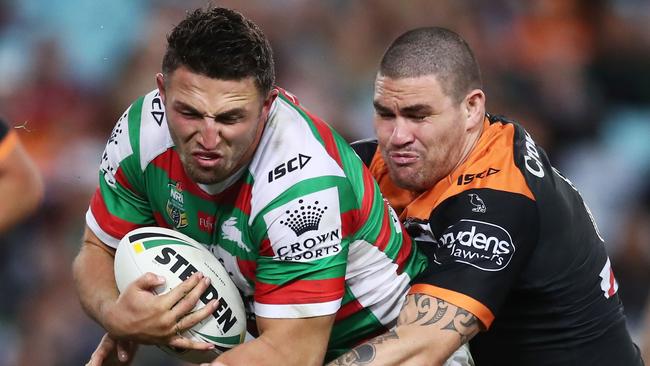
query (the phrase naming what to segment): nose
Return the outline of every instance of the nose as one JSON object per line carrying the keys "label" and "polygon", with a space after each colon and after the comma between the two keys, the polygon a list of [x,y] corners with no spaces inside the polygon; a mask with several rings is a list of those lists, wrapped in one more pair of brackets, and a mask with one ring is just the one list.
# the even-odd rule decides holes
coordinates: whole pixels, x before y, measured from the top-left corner
{"label": "nose", "polygon": [[199,132],[199,137],[198,141],[202,148],[206,150],[214,150],[217,146],[221,137],[220,125],[211,118],[206,116],[201,122],[201,126]]}
{"label": "nose", "polygon": [[414,141],[414,136],[411,130],[409,123],[404,118],[396,117],[394,123],[392,133],[390,137],[390,143],[395,146],[404,146],[409,144]]}

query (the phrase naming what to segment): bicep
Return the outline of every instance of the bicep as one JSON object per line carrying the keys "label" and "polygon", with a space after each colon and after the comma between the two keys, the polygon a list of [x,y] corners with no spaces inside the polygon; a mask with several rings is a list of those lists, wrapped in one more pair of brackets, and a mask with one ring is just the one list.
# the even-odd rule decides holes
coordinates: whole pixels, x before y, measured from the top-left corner
{"label": "bicep", "polygon": [[246,364],[265,365],[294,365],[298,366],[311,365],[322,365],[335,315],[331,315],[292,319],[287,318],[277,319],[257,316],[257,323],[261,333],[259,337],[241,345],[223,354],[218,360],[230,365]]}

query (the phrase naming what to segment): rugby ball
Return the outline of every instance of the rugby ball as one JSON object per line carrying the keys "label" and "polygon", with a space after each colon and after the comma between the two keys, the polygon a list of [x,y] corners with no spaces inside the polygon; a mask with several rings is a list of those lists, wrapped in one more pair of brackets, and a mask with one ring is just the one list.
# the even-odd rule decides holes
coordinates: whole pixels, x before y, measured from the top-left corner
{"label": "rugby ball", "polygon": [[212,280],[209,287],[203,294],[193,311],[200,309],[213,299],[219,299],[219,305],[212,315],[180,335],[198,341],[213,343],[216,347],[212,350],[204,351],[181,349],[165,346],[159,346],[164,351],[183,360],[196,363],[210,362],[219,355],[244,341],[246,333],[246,322],[244,306],[237,288],[220,262],[207,248],[184,234],[168,229],[156,227],[145,227],[133,230],[122,238],[115,253],[114,269],[117,288],[121,293],[131,283],[146,272],[152,272],[165,278],[165,283],[154,290],[157,295],[164,294],[180,284],[194,272],[201,272]]}

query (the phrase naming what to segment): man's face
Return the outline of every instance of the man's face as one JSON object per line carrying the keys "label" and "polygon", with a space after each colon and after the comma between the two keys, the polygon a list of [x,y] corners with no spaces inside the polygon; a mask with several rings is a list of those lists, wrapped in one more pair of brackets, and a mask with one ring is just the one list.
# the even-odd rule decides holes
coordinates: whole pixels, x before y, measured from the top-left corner
{"label": "man's face", "polygon": [[269,96],[261,96],[252,77],[234,81],[215,79],[189,71],[186,67],[180,67],[164,78],[158,73],[157,81],[165,106],[170,133],[186,172],[193,181],[204,184],[214,184],[224,180],[250,161],[259,141],[273,98]]}
{"label": "man's face", "polygon": [[375,84],[374,104],[375,110],[374,124],[382,156],[387,165],[391,179],[401,187],[419,192],[427,190],[451,173],[453,169],[459,165],[467,141],[465,124],[466,116],[463,112],[463,102],[457,101],[446,95],[436,77],[432,75],[410,78],[393,79],[378,74]]}

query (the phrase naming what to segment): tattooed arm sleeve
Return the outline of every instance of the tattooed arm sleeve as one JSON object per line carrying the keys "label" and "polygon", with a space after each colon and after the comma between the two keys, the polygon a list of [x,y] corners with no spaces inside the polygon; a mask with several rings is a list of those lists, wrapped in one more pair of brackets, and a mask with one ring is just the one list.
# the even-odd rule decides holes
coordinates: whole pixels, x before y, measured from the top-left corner
{"label": "tattooed arm sleeve", "polygon": [[[385,365],[443,365],[448,358],[459,348],[480,331],[480,323],[474,315],[463,309],[438,298],[423,294],[414,294],[408,296],[400,315],[396,328],[382,335],[368,341],[360,345],[328,364],[330,366],[344,365],[351,366],[370,365],[374,366]],[[471,357],[467,355],[466,365],[472,365]]]}

